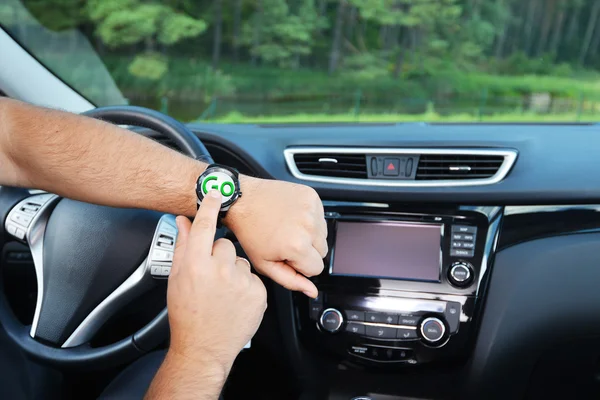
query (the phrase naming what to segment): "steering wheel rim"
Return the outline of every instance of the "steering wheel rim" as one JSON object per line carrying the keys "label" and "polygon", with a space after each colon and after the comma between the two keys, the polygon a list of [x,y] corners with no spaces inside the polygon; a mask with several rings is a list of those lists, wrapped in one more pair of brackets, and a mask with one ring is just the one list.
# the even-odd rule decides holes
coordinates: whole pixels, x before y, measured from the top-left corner
{"label": "steering wheel rim", "polygon": [[[88,342],[71,347],[56,347],[41,342],[30,335],[29,328],[18,321],[6,299],[3,288],[2,273],[0,276],[0,323],[13,343],[17,345],[28,356],[43,363],[62,368],[101,368],[130,362],[158,346],[168,335],[168,320],[166,307],[154,319],[133,334],[115,343],[95,348],[91,347]],[[148,128],[163,134],[173,141],[184,153],[194,158],[200,158],[210,163],[212,159],[205,146],[187,127],[175,119],[153,110],[135,106],[113,106],[98,108],[84,113],[84,115],[120,125],[138,126]],[[18,201],[28,197],[28,191],[2,187],[0,191],[0,215],[5,219]],[[134,272],[149,270],[150,260],[144,262]],[[74,201],[66,199],[61,200],[55,197],[53,202]],[[39,271],[35,266],[38,277],[38,286],[44,283],[40,283]],[[87,207],[102,207],[76,202]],[[39,298],[42,290],[38,287]],[[164,219],[160,217],[159,226]],[[3,194],[7,194],[2,200]],[[50,209],[48,216],[52,213]]]}

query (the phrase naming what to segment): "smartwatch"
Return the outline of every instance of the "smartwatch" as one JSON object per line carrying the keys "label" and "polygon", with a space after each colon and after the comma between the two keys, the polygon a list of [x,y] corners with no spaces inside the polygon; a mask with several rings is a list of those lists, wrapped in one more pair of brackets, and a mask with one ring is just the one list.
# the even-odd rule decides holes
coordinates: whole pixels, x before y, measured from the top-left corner
{"label": "smartwatch", "polygon": [[233,168],[218,164],[211,164],[206,169],[198,178],[196,184],[197,204],[198,208],[204,198],[210,190],[218,190],[222,196],[222,202],[219,215],[220,219],[224,218],[229,208],[243,195],[240,189],[239,176],[239,172]]}

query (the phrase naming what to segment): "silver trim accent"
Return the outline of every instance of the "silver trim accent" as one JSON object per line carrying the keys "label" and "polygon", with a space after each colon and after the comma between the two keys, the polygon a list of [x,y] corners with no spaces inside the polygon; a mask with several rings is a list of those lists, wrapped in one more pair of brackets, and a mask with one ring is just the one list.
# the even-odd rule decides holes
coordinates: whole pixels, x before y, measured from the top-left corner
{"label": "silver trim accent", "polygon": [[41,206],[34,215],[26,230],[25,239],[29,245],[36,274],[37,294],[36,304],[32,324],[30,331],[30,336],[34,338],[39,320],[44,291],[43,278],[43,246],[46,227],[54,204],[60,199],[57,195],[51,194],[37,194],[24,199],[12,208],[7,217],[7,223],[10,219],[10,216],[19,210],[22,204],[29,202],[37,202]]}
{"label": "silver trim accent", "polygon": [[390,208],[389,204],[384,203],[364,202],[340,201],[335,201],[323,200],[322,203],[324,207],[353,207],[376,208]]}
{"label": "silver trim accent", "polygon": [[[151,246],[147,257],[135,271],[118,287],[96,307],[92,311],[81,323],[69,337],[61,347],[63,348],[74,347],[88,342],[98,330],[114,312],[117,309],[142,293],[156,282],[150,274],[151,258],[154,246]],[[175,223],[175,216],[168,214],[164,214],[160,219],[155,230],[153,241],[154,244],[162,231],[163,233],[165,224],[171,226],[175,231],[174,235],[176,240],[177,234],[177,229]],[[173,234],[172,229],[168,234]],[[169,263],[161,263],[166,266]]]}
{"label": "silver trim accent", "polygon": [[63,348],[74,347],[88,342],[97,331],[112,314],[118,306],[135,298],[138,294],[142,292],[142,287],[141,283],[152,278],[147,273],[148,264],[146,258],[137,269],[118,287],[95,308],[91,312],[68,338],[61,347]]}
{"label": "silver trim accent", "polygon": [[[327,147],[292,147],[284,150],[284,158],[291,173],[296,179],[315,182],[352,185],[395,187],[449,187],[490,185],[500,182],[508,175],[516,160],[518,153],[515,149],[471,149],[457,148],[447,149],[441,148],[437,149],[429,148],[389,148]],[[294,160],[294,154],[331,154],[329,153],[352,154],[394,154],[443,155],[477,155],[504,156],[504,161],[495,175],[489,178],[481,179],[449,180],[405,181],[329,177],[308,175],[300,172]]]}
{"label": "silver trim accent", "polygon": [[397,325],[380,323],[376,323],[361,321],[348,321],[348,325],[355,324],[369,326],[377,326],[393,328],[401,329],[416,330],[417,328],[416,326],[406,325]]}
{"label": "silver trim accent", "polygon": [[442,313],[445,311],[447,302],[435,300],[429,300],[406,298],[382,297],[366,297],[365,300],[364,307],[370,310],[377,311],[400,313],[423,312]]}
{"label": "silver trim accent", "polygon": [[[343,323],[344,319],[341,313],[341,312],[334,308],[328,308],[322,312],[319,322],[322,328],[326,331],[333,333],[337,332],[341,327]],[[325,327],[323,323],[323,318],[328,312],[332,312],[337,314],[339,317],[339,321],[340,321],[338,325],[335,329],[331,330],[326,328]]]}
{"label": "silver trim accent", "polygon": [[338,162],[338,160],[334,158],[329,158],[325,157],[323,158],[319,158],[318,162],[321,163],[332,163],[337,164]]}
{"label": "silver trim accent", "polygon": [[[433,317],[429,317],[424,320],[421,325],[420,328],[421,335],[423,336],[424,340],[429,341],[427,342],[433,343],[437,342],[442,339],[445,333],[446,329],[444,324],[440,319]],[[424,333],[423,329],[426,323],[428,323],[429,322],[434,322],[438,323],[442,327],[441,332],[439,337],[435,339],[429,339]]]}
{"label": "silver trim accent", "polygon": [[472,168],[469,166],[450,166],[447,168],[451,171],[456,172],[467,172],[471,171]]}

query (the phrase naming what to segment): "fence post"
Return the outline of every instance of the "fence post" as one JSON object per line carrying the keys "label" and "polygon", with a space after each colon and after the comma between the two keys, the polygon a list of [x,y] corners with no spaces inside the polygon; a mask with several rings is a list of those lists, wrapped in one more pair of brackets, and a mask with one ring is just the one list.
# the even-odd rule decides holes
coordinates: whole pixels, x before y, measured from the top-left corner
{"label": "fence post", "polygon": [[580,122],[583,110],[585,99],[583,92],[580,93],[580,94],[578,106],[577,110],[576,121],[579,122]]}
{"label": "fence post", "polygon": [[486,89],[485,87],[482,91],[479,108],[478,109],[478,121],[481,122],[482,120],[483,111],[487,103],[488,91],[487,87]]}
{"label": "fence post", "polygon": [[162,96],[161,99],[161,105],[160,110],[162,114],[168,115],[168,97],[164,96]]}
{"label": "fence post", "polygon": [[361,103],[362,97],[362,91],[363,90],[359,89],[355,92],[354,115],[356,119],[358,119],[360,112]]}

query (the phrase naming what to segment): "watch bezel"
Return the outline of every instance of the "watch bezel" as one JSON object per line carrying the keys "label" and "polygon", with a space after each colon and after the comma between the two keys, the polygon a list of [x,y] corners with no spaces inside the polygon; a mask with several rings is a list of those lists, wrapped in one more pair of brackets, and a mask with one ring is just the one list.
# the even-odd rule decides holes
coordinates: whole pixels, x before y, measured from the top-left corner
{"label": "watch bezel", "polygon": [[214,164],[207,167],[205,171],[198,177],[196,184],[196,192],[198,200],[198,203],[201,203],[204,198],[201,188],[201,183],[205,177],[209,175],[214,172],[220,172],[225,174],[231,177],[233,181],[234,185],[234,192],[230,199],[229,199],[221,205],[221,211],[227,211],[234,202],[240,197],[241,193],[240,185],[239,180],[239,173],[234,169],[226,166]]}

